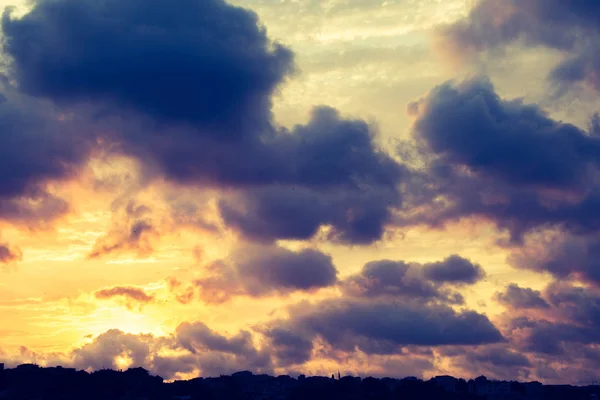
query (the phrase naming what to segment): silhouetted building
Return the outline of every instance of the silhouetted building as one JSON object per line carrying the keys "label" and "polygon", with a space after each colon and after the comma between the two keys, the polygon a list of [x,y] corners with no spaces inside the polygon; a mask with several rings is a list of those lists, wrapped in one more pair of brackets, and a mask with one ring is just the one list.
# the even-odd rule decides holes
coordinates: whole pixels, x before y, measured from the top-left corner
{"label": "silhouetted building", "polygon": [[4,367],[5,367],[4,363],[0,363],[0,390],[2,390],[4,388],[5,384],[5,374]]}
{"label": "silhouetted building", "polygon": [[102,370],[91,373],[63,367],[43,368],[33,364],[26,364],[13,369],[0,369],[5,377],[6,387],[0,389],[0,400],[201,400],[407,400],[597,400],[598,386],[578,387],[566,385],[555,385],[545,386],[538,382],[523,383],[489,380],[483,376],[469,382],[449,376],[437,376],[427,381],[411,377],[407,379],[343,377],[338,373],[338,379],[318,376],[306,377],[302,375],[296,379],[286,375],[272,376],[244,371],[215,378],[197,378],[186,381],[164,383],[161,377],[155,376],[143,368],[131,368],[124,372]]}
{"label": "silhouetted building", "polygon": [[437,376],[431,379],[436,384],[436,386],[441,387],[445,391],[451,393],[457,392],[456,391],[456,389],[457,379],[451,376],[443,375],[445,376]]}

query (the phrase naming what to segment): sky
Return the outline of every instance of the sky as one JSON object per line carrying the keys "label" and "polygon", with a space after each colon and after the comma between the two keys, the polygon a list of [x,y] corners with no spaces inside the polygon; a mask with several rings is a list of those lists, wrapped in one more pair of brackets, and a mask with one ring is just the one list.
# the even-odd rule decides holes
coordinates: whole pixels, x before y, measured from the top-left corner
{"label": "sky", "polygon": [[179,0],[176,5],[166,0],[39,0],[20,3],[2,0],[0,109],[0,360],[10,366],[27,362],[92,370],[141,366],[169,380],[224,374],[242,370],[271,374],[348,375],[428,378],[439,374],[552,383],[589,384],[598,380],[600,353],[600,116],[600,5],[596,0],[247,0]]}

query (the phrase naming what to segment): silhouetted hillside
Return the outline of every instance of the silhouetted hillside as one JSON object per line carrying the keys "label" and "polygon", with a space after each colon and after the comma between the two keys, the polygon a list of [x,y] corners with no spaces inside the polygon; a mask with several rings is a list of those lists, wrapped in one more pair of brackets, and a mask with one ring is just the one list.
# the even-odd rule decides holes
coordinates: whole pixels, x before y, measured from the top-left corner
{"label": "silhouetted hillside", "polygon": [[333,400],[430,400],[481,400],[485,399],[502,400],[583,400],[598,399],[600,387],[596,386],[581,387],[573,386],[550,386],[535,382],[524,383],[489,380],[483,376],[476,379],[467,381],[449,376],[439,376],[426,381],[411,377],[402,379],[383,378],[333,377],[304,377],[255,375],[247,371],[238,372],[230,376],[222,376],[215,378],[197,378],[190,380],[165,383],[161,377],[153,376],[143,368],[131,368],[124,372],[102,370],[91,373],[63,367],[43,368],[33,364],[21,365],[13,369],[4,369],[0,363],[0,399],[17,400],[209,400],[217,399],[232,400],[258,399],[263,400]]}

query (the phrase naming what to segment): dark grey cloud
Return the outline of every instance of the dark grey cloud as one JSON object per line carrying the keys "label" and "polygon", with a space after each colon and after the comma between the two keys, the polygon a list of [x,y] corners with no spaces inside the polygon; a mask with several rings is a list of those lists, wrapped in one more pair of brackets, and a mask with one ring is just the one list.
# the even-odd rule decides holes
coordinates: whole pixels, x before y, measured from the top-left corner
{"label": "dark grey cloud", "polygon": [[369,354],[395,354],[406,346],[472,345],[504,342],[502,335],[486,316],[469,310],[458,312],[446,305],[384,299],[358,300],[341,298],[325,300],[312,305],[302,303],[295,306],[290,312],[290,320],[278,321],[278,326],[282,326],[308,338],[319,337],[335,349],[348,352],[359,350]]}
{"label": "dark grey cloud", "polygon": [[574,83],[583,82],[600,91],[600,82],[597,75],[600,70],[600,7],[595,0],[581,0],[569,2],[558,0],[510,0],[499,2],[495,0],[482,0],[477,3],[466,18],[441,28],[438,33],[446,50],[455,57],[472,57],[479,53],[501,50],[508,45],[516,43],[531,47],[542,46],[561,51],[566,56],[552,72],[549,78],[560,85],[562,90]]}
{"label": "dark grey cloud", "polygon": [[600,239],[597,234],[583,235],[573,235],[564,233],[557,235],[553,235],[534,240],[523,248],[514,250],[509,260],[513,265],[520,268],[549,273],[558,279],[573,279],[588,282],[600,287]]}
{"label": "dark grey cloud", "polygon": [[548,286],[545,292],[545,296],[548,301],[553,307],[555,313],[559,315],[562,319],[570,321],[576,324],[593,327],[600,327],[600,290],[596,288],[576,286],[562,282],[557,282]]}
{"label": "dark grey cloud", "polygon": [[311,249],[293,251],[280,247],[252,246],[243,246],[234,251],[228,258],[214,263],[207,268],[209,275],[194,282],[198,288],[200,298],[209,303],[219,303],[229,300],[232,296],[243,295],[253,297],[260,297],[272,295],[285,295],[295,291],[306,291],[310,292],[335,285],[337,281],[337,271],[330,256],[319,251]]}
{"label": "dark grey cloud", "polygon": [[600,6],[593,0],[580,0],[568,3],[558,0],[510,0],[500,3],[493,0],[478,1],[465,20],[460,20],[453,24],[442,28],[440,34],[445,36],[454,41],[462,48],[481,51],[520,40],[530,45],[542,45],[558,49],[567,50],[576,47],[579,41],[585,39],[578,36],[582,29],[596,31],[600,22]]}
{"label": "dark grey cloud", "polygon": [[544,320],[526,319],[524,320],[514,320],[513,332],[517,331],[519,335],[519,340],[518,345],[522,350],[535,353],[539,353],[543,355],[557,356],[564,355],[569,344],[576,343],[586,345],[597,344],[598,340],[595,338],[596,330],[589,327],[582,327],[571,322],[563,323]]}
{"label": "dark grey cloud", "polygon": [[538,308],[534,314],[516,317],[511,320],[509,328],[511,337],[516,346],[523,350],[549,356],[558,356],[567,354],[572,345],[583,346],[590,346],[597,345],[600,340],[596,332],[600,326],[600,293],[597,289],[590,287],[578,287],[568,283],[556,282],[547,287],[542,295],[550,307]]}
{"label": "dark grey cloud", "polygon": [[[525,248],[515,248],[510,260],[514,266],[549,273],[559,278],[577,279],[597,284],[600,280],[600,267],[597,261],[598,245],[597,233],[600,229],[600,220],[596,215],[600,200],[600,176],[599,172],[600,140],[596,133],[597,117],[591,121],[589,132],[571,125],[552,120],[539,107],[516,100],[506,100],[499,97],[488,79],[478,78],[458,83],[449,82],[437,87],[424,98],[410,105],[409,110],[415,117],[414,134],[427,167],[414,175],[416,189],[404,196],[408,218],[401,218],[401,223],[409,224],[423,222],[436,226],[466,217],[481,217],[495,222],[498,227],[510,233],[511,245],[522,244],[526,235],[546,230],[561,230],[559,235],[539,235],[540,239],[530,238]],[[410,213],[413,206],[423,207],[423,213]]]}
{"label": "dark grey cloud", "polygon": [[96,2],[67,0],[55,1],[40,0],[24,17],[15,18],[9,8],[3,15],[4,52],[12,58],[11,74],[23,91],[32,95],[46,97],[61,103],[91,102],[106,106],[106,111],[116,112],[116,107],[134,109],[153,116],[159,121],[193,123],[201,128],[202,134],[214,136],[234,136],[268,125],[270,117],[270,95],[292,68],[292,53],[282,46],[271,44],[255,13],[219,0],[198,1],[186,0],[173,7],[161,0],[144,1],[138,0]]}
{"label": "dark grey cloud", "polygon": [[201,322],[196,322],[192,323],[186,322],[177,327],[175,335],[177,343],[182,347],[187,349],[192,353],[205,350],[214,350],[232,353],[241,353],[253,347],[250,333],[246,331],[242,331],[236,336],[229,338],[218,333],[212,330],[205,324]]}
{"label": "dark grey cloud", "polygon": [[592,176],[591,167],[597,166],[600,149],[600,141],[573,125],[552,120],[538,106],[524,103],[520,100],[504,100],[499,97],[490,81],[484,78],[478,78],[456,84],[446,83],[433,89],[426,98],[411,106],[418,116],[414,126],[416,138],[437,156],[440,164],[460,165],[470,168],[473,172],[483,174],[518,185],[533,185],[551,188],[569,188],[588,181]]}
{"label": "dark grey cloud", "polygon": [[269,347],[276,359],[276,364],[280,367],[287,367],[293,365],[298,365],[303,364],[311,359],[313,350],[313,343],[311,339],[291,330],[281,327],[266,330],[264,333],[265,337],[268,339]]}
{"label": "dark grey cloud", "polygon": [[495,298],[498,302],[504,305],[517,310],[524,309],[545,309],[549,307],[549,304],[542,297],[541,292],[530,288],[523,288],[515,284],[509,284],[504,292],[497,292]]}
{"label": "dark grey cloud", "polygon": [[[218,364],[218,360],[225,361],[225,365],[213,365],[209,368],[237,368],[231,362],[238,362],[237,371],[242,366],[252,370],[263,370],[271,368],[272,361],[270,355],[267,351],[256,348],[253,342],[251,332],[242,330],[232,337],[227,337],[212,330],[202,322],[196,322],[192,323],[184,322],[177,327],[175,334],[175,340],[177,345],[189,351],[190,353],[198,355],[200,363],[207,370],[207,364]],[[236,370],[230,370],[231,373]]]}
{"label": "dark grey cloud", "polygon": [[492,345],[469,347],[452,347],[444,349],[440,349],[441,354],[450,358],[451,365],[456,369],[463,371],[465,378],[472,378],[483,375],[491,379],[510,380],[531,380],[531,368],[533,365],[527,355],[520,352],[513,348],[508,344],[492,344]]}
{"label": "dark grey cloud", "polygon": [[[60,120],[60,114],[49,107],[39,107],[45,104],[27,100],[5,91],[1,96],[0,107],[0,119],[3,131],[0,154],[0,197],[9,198],[25,195],[35,191],[39,184],[47,180],[66,178],[73,175],[79,163],[85,158],[85,154],[77,154],[78,150],[83,150],[84,146],[80,148],[74,131],[76,127],[70,121]],[[69,143],[72,139],[75,143]]]}
{"label": "dark grey cloud", "polygon": [[218,0],[201,2],[186,0],[174,9],[163,0],[154,0],[141,4],[140,0],[93,2],[61,1],[38,1],[26,16],[15,18],[8,11],[3,17],[4,49],[10,59],[10,74],[25,93],[50,99],[63,108],[79,110],[85,105],[92,110],[93,122],[102,128],[104,141],[112,144],[112,149],[134,156],[143,161],[147,176],[160,174],[177,183],[238,189],[235,198],[223,199],[220,206],[222,216],[227,223],[249,238],[262,241],[311,238],[322,226],[331,226],[331,237],[347,243],[370,243],[380,238],[385,226],[390,220],[390,209],[401,204],[397,188],[405,169],[376,147],[374,128],[362,120],[343,118],[330,107],[315,107],[308,123],[288,129],[277,127],[271,119],[271,95],[293,69],[292,54],[288,49],[271,43],[254,13]]}
{"label": "dark grey cloud", "polygon": [[233,199],[223,200],[220,204],[220,210],[224,221],[249,239],[265,243],[278,239],[303,240],[312,238],[323,227],[330,228],[327,235],[328,240],[349,244],[369,244],[380,239],[387,225],[392,221],[392,209],[400,203],[400,197],[395,188],[371,186],[367,183],[365,188],[351,187],[336,187],[317,189],[304,188],[299,186],[278,185],[263,189],[248,191],[241,193]]}
{"label": "dark grey cloud", "polygon": [[425,264],[423,267],[425,276],[432,281],[440,283],[467,284],[473,284],[485,277],[485,273],[481,266],[457,255],[451,255],[442,261]]}
{"label": "dark grey cloud", "polygon": [[25,97],[13,91],[2,82],[0,92],[0,121],[2,132],[0,136],[0,218],[6,220],[31,226],[42,226],[68,211],[68,203],[48,191],[47,183],[66,180],[76,177],[79,168],[87,159],[90,150],[89,139],[91,130],[82,130],[83,124],[76,116],[63,114],[49,104]]}
{"label": "dark grey cloud", "polygon": [[[307,239],[315,235],[321,226],[331,226],[330,238],[341,242],[364,244],[378,240],[391,217],[391,210],[402,202],[397,188],[406,172],[405,168],[393,161],[389,156],[377,149],[374,143],[374,131],[366,122],[359,120],[343,119],[336,110],[326,107],[314,108],[309,124],[294,127],[290,132],[282,133],[269,143],[261,162],[249,164],[262,166],[260,171],[247,171],[248,181],[263,180],[261,187],[243,192],[231,199],[224,199],[220,205],[221,213],[225,221],[248,237],[260,241],[271,241],[278,238],[287,239]],[[269,153],[278,155],[276,160],[268,165]]]}
{"label": "dark grey cloud", "polygon": [[[514,242],[521,241],[525,233],[551,226],[564,228],[574,232],[593,232],[600,228],[600,220],[594,217],[594,211],[600,203],[598,180],[598,163],[600,152],[600,139],[572,125],[552,120],[538,106],[526,104],[519,100],[503,100],[496,94],[491,83],[486,78],[476,78],[457,83],[449,82],[436,87],[424,98],[410,105],[409,112],[415,116],[414,133],[420,154],[424,157],[426,167],[413,176],[414,184],[404,198],[408,212],[399,220],[407,224],[423,222],[433,225],[440,225],[466,217],[483,217],[493,221],[501,228],[509,231]],[[415,213],[409,208],[418,206],[424,211]]]}
{"label": "dark grey cloud", "polygon": [[476,363],[489,363],[497,366],[512,367],[526,367],[531,365],[529,359],[524,355],[504,346],[494,346],[480,347],[477,351],[467,353],[467,360]]}
{"label": "dark grey cloud", "polygon": [[600,93],[600,80],[597,75],[600,71],[600,33],[594,42],[584,47],[584,49],[562,62],[551,71],[550,75],[550,79],[557,84],[558,95],[562,94],[574,85],[582,83]]}
{"label": "dark grey cloud", "polygon": [[577,382],[588,384],[593,381],[592,377],[600,364],[597,330],[600,323],[600,293],[597,288],[577,286],[563,280],[552,283],[540,292],[511,285],[501,295],[504,303],[508,302],[510,309],[503,316],[499,316],[497,321],[507,341],[503,343],[466,348],[462,346],[452,346],[440,349],[440,354],[450,358],[454,366],[470,373],[474,376],[482,374],[499,379],[543,380],[545,382]]}
{"label": "dark grey cloud", "polygon": [[364,265],[360,272],[345,279],[342,283],[342,288],[343,292],[349,295],[357,297],[376,297],[389,295],[396,296],[412,297],[433,298],[439,294],[437,289],[433,284],[422,279],[418,273],[414,272],[410,265],[402,261],[380,260],[382,261],[372,261]]}
{"label": "dark grey cloud", "polygon": [[[410,264],[402,261],[381,260],[367,263],[358,274],[352,275],[345,279],[340,283],[343,293],[348,296],[354,297],[373,298],[390,297],[409,300],[436,301],[448,302],[454,304],[464,304],[464,298],[457,292],[449,289],[443,285],[449,282],[457,282],[448,280],[448,273],[443,276],[439,275],[432,277],[431,269],[436,263],[421,265],[414,263]],[[467,261],[457,256],[453,256],[460,260]],[[446,265],[444,260],[439,265]]]}

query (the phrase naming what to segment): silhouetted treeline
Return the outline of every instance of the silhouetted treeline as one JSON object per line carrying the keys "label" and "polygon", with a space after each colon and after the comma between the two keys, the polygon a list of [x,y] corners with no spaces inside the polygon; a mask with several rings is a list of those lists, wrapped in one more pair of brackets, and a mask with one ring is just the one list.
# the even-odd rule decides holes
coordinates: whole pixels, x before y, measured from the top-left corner
{"label": "silhouetted treeline", "polygon": [[142,368],[133,368],[123,372],[102,370],[91,373],[63,367],[44,368],[31,364],[25,364],[13,369],[3,369],[0,363],[0,399],[13,400],[234,400],[364,400],[485,400],[597,400],[600,390],[598,386],[579,387],[566,385],[562,386],[543,385],[538,382],[521,383],[489,380],[483,376],[469,381],[448,376],[441,376],[425,381],[415,378],[391,379],[344,377],[338,379],[322,377],[301,377],[256,375],[246,371],[216,378],[201,378],[165,383],[161,377],[153,376]]}

